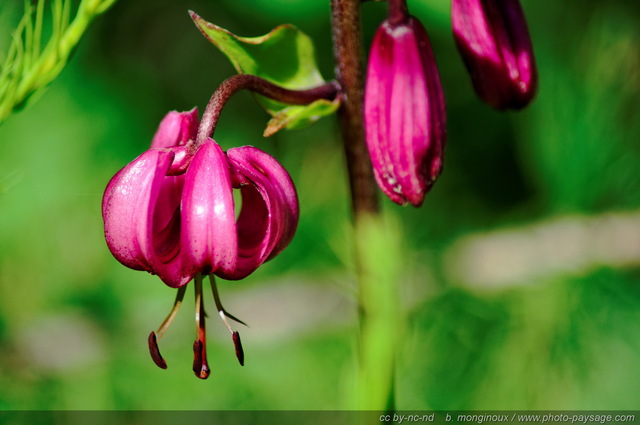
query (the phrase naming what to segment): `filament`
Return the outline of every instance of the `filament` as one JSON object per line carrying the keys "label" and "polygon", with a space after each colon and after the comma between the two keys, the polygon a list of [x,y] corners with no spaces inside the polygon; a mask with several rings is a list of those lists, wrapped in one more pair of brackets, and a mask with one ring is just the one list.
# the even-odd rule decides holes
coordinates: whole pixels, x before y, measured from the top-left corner
{"label": "filament", "polygon": [[151,332],[148,338],[148,345],[151,357],[156,365],[164,370],[168,367],[160,352],[157,342],[164,334],[176,316],[182,303],[186,289],[186,285],[178,289],[173,307],[165,319],[156,332]]}
{"label": "filament", "polygon": [[176,316],[182,304],[183,299],[186,291],[186,285],[178,288],[175,301],[173,306],[171,310],[163,322],[155,333],[158,340],[161,339],[164,334],[169,327]]}

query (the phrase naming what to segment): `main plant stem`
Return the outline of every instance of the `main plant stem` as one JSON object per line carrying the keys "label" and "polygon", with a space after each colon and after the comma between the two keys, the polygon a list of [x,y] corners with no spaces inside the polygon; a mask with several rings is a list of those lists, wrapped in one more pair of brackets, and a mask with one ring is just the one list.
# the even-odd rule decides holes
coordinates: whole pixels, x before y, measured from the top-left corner
{"label": "main plant stem", "polygon": [[337,79],[342,89],[342,104],[339,114],[350,184],[353,214],[356,221],[363,214],[379,214],[379,207],[375,183],[364,137],[363,112],[363,94],[364,84],[362,66],[362,42],[360,20],[360,0],[331,0],[334,50],[338,73]]}
{"label": "main plant stem", "polygon": [[356,405],[359,410],[392,410],[394,406],[394,378],[396,341],[398,333],[398,315],[396,263],[382,269],[379,264],[388,264],[384,250],[391,249],[390,258],[398,258],[394,238],[386,230],[381,219],[376,186],[365,141],[363,114],[363,92],[364,88],[362,42],[360,19],[361,0],[331,0],[334,53],[338,73],[337,79],[342,89],[342,105],[339,111],[339,116],[350,185],[353,217],[354,221],[355,261],[358,284],[359,329],[358,370]]}

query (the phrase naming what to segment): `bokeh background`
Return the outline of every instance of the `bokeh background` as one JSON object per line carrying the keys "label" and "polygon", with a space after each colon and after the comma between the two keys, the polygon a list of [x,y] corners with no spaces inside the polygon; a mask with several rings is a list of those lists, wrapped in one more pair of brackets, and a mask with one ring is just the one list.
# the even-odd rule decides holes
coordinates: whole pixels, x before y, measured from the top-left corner
{"label": "bokeh background", "polygon": [[[242,282],[220,282],[225,307],[252,326],[242,330],[247,365],[238,366],[229,335],[210,308],[208,325],[211,378],[200,382],[191,371],[194,319],[191,290],[177,319],[159,345],[170,368],[160,371],[149,358],[146,339],[168,313],[175,293],[153,276],[125,268],[112,258],[103,240],[100,206],[103,189],[113,174],[147,148],[158,122],[168,110],[202,109],[219,83],[235,73],[228,60],[201,36],[188,17],[188,9],[242,36],[261,36],[280,23],[293,22],[317,42],[317,59],[326,79],[333,76],[328,0],[248,0],[120,1],[90,27],[65,70],[35,102],[0,124],[0,409],[274,409],[344,409],[352,407],[356,365],[357,331],[346,178],[335,116],[323,119],[308,129],[261,138],[267,116],[247,93],[238,94],[225,108],[215,138],[224,147],[252,144],[275,155],[289,170],[299,190],[302,213],[298,234],[287,250]],[[401,288],[406,324],[397,323],[403,339],[399,350],[396,397],[398,409],[639,409],[640,385],[640,3],[628,0],[523,0],[538,60],[541,86],[535,103],[520,113],[500,113],[486,107],[475,96],[450,32],[448,0],[409,0],[410,9],[429,29],[447,97],[449,138],[444,173],[420,209],[402,208],[383,200],[385,213],[401,225],[404,259]],[[0,52],[4,53],[23,10],[22,0],[0,1]],[[363,5],[363,25],[367,42],[385,13],[385,4],[369,2]]]}

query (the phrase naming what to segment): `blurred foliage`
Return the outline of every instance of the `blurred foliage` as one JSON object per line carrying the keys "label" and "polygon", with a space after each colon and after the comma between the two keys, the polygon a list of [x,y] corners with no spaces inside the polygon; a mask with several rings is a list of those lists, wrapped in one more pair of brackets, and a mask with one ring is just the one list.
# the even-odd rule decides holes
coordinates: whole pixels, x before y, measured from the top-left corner
{"label": "blurred foliage", "polygon": [[[327,118],[304,130],[260,137],[268,117],[248,93],[235,96],[221,116],[215,139],[225,148],[252,143],[276,156],[290,172],[299,190],[302,213],[299,231],[288,249],[245,281],[220,283],[225,308],[252,326],[242,330],[247,366],[238,367],[227,331],[211,317],[208,325],[211,378],[202,382],[192,375],[193,310],[188,301],[160,344],[170,369],[158,370],[147,353],[146,338],[168,312],[175,293],[153,276],[124,268],[111,257],[103,240],[100,205],[103,188],[112,175],[146,148],[160,119],[170,110],[202,109],[219,83],[236,72],[223,55],[213,49],[190,21],[188,8],[235,33],[255,37],[286,21],[296,25],[314,40],[319,68],[327,79],[333,75],[328,1],[280,0],[158,0],[151,8],[147,2],[118,1],[85,35],[73,58],[37,104],[8,118],[0,127],[0,409],[348,409],[354,385],[356,328],[346,179],[336,121]],[[517,114],[494,112],[476,99],[449,30],[447,0],[409,0],[409,7],[429,31],[447,96],[449,139],[444,173],[421,209],[401,208],[384,201],[385,213],[403,225],[402,297],[409,323],[402,333],[396,394],[398,409],[638,409],[640,386],[640,258],[626,268],[603,265],[591,270],[523,276],[509,285],[488,289],[451,279],[444,260],[452,244],[467,235],[515,226],[524,228],[567,213],[596,214],[640,209],[639,145],[640,83],[638,60],[640,5],[630,1],[523,0],[539,63],[540,92],[531,107]],[[21,18],[12,0],[0,5],[0,48],[6,48]],[[368,2],[363,5],[363,28],[368,41],[385,13],[384,3]]]}
{"label": "blurred foliage", "polygon": [[[40,93],[61,72],[81,37],[94,17],[104,12],[113,4],[115,0],[82,0],[72,18],[72,0],[59,0],[31,2],[24,0],[24,14],[12,36],[12,40],[7,53],[2,59],[0,70],[0,123],[15,110],[23,107],[29,99]],[[45,13],[49,8],[51,13]]]}

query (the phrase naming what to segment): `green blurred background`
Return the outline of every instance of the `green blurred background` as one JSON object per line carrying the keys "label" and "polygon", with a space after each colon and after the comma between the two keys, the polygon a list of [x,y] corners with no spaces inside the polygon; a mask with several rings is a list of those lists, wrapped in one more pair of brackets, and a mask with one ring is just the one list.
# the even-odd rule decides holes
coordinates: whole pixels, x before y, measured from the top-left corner
{"label": "green blurred background", "polygon": [[[225,57],[203,39],[188,17],[187,9],[242,36],[258,36],[283,22],[293,22],[316,41],[318,61],[326,79],[333,74],[328,0],[250,0],[120,1],[92,25],[65,70],[35,103],[0,123],[0,409],[343,409],[353,407],[357,341],[357,328],[346,181],[336,119],[331,116],[304,130],[280,133],[267,140],[260,135],[268,117],[246,92],[235,97],[223,112],[215,138],[225,148],[250,143],[275,155],[291,173],[299,192],[302,214],[298,233],[287,250],[244,281],[219,284],[225,307],[252,326],[241,330],[247,365],[238,366],[229,334],[212,313],[208,325],[211,378],[200,382],[191,371],[194,328],[191,290],[176,321],[159,344],[170,368],[160,371],[149,358],[146,339],[168,312],[175,293],[153,276],[124,268],[110,254],[103,239],[100,206],[103,188],[114,173],[146,149],[161,118],[170,110],[202,109],[219,83],[235,72]],[[409,0],[410,9],[428,28],[441,72],[448,106],[448,145],[444,173],[420,209],[401,208],[384,199],[385,214],[402,225],[405,248],[401,292],[407,325],[397,324],[403,340],[399,350],[396,397],[398,409],[640,409],[640,375],[640,36],[640,3],[629,0],[524,0],[539,66],[541,90],[530,108],[518,113],[496,113],[476,99],[452,38],[447,0]],[[0,55],[5,51],[22,12],[22,0],[0,1]],[[370,40],[386,9],[382,2],[363,5],[365,39]]]}

